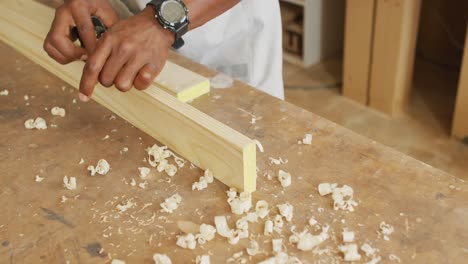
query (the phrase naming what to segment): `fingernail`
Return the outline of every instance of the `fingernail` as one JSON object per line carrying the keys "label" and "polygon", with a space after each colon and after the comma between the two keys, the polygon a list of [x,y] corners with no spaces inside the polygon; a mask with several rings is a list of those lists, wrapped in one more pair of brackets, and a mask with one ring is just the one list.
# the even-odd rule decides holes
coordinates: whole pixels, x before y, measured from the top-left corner
{"label": "fingernail", "polygon": [[91,99],[89,97],[81,93],[79,93],[79,99],[83,102],[87,102]]}
{"label": "fingernail", "polygon": [[84,61],[87,60],[88,57],[87,54],[83,54],[80,59],[80,60]]}

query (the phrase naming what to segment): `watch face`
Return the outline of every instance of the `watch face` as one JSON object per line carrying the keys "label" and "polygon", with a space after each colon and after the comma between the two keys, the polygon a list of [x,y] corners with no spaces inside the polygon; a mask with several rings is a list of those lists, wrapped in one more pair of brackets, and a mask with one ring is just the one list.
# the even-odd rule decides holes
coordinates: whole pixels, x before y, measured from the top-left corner
{"label": "watch face", "polygon": [[169,0],[164,2],[161,6],[161,14],[164,20],[165,20],[171,23],[177,23],[182,21],[186,15],[185,10],[181,3],[177,1],[173,0]]}

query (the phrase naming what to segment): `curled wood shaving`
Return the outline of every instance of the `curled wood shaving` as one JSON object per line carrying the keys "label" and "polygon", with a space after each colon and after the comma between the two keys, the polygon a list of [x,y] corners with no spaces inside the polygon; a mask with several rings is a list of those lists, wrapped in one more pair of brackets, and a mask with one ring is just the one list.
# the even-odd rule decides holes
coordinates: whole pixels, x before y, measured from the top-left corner
{"label": "curled wood shaving", "polygon": [[172,264],[172,262],[170,258],[166,255],[157,253],[153,255],[153,259],[155,263],[156,264]]}
{"label": "curled wood shaving", "polygon": [[56,106],[51,109],[51,114],[55,116],[65,117],[66,113],[65,109],[57,106]]}
{"label": "curled wood shaving", "polygon": [[88,168],[86,168],[90,171],[90,175],[95,177],[96,173],[100,175],[105,175],[109,172],[110,168],[110,166],[108,162],[104,159],[100,159],[95,167],[92,165],[88,166]]}
{"label": "curled wood shaving", "polygon": [[64,186],[69,190],[75,190],[77,186],[76,179],[77,178],[73,177],[68,178],[68,176],[64,176],[63,179]]}

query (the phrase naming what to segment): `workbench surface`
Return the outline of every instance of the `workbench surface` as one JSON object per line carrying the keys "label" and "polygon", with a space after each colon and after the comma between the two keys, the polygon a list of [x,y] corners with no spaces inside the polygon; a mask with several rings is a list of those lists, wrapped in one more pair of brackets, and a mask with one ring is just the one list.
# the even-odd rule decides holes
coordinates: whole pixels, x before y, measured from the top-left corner
{"label": "workbench surface", "polygon": [[[231,216],[229,223],[232,228],[238,216],[231,214],[226,198],[227,187],[216,180],[203,191],[192,191],[191,186],[204,172],[187,165],[171,178],[152,169],[146,189],[126,184],[133,178],[140,184],[137,167],[147,166],[145,149],[157,142],[120,118],[112,119],[113,113],[94,102],[73,102],[77,97],[77,91],[1,42],[0,90],[9,89],[10,95],[0,97],[0,206],[2,210],[0,220],[0,263],[97,263],[109,263],[113,257],[131,263],[153,263],[153,253],[164,253],[171,257],[174,263],[191,263],[197,255],[210,254],[212,263],[223,263],[248,245],[249,239],[244,239],[232,247],[220,236],[193,251],[175,246],[176,235],[181,234],[176,223],[181,220],[212,224],[215,215]],[[284,227],[282,235],[263,236],[263,220],[250,225],[250,231],[264,253],[251,258],[244,252],[242,257],[255,263],[272,255],[271,238],[283,237],[288,254],[297,256],[305,263],[321,263],[342,262],[343,256],[337,249],[342,244],[341,233],[344,228],[356,232],[358,246],[366,242],[378,249],[383,262],[389,262],[389,255],[394,254],[404,263],[464,263],[468,255],[468,184],[461,180],[361,136],[309,112],[255,90],[237,81],[233,88],[218,90],[193,101],[191,105],[253,139],[259,140],[265,149],[264,153],[257,151],[258,189],[253,195],[253,202],[264,198],[271,206],[287,202],[294,206],[294,219]],[[331,237],[314,251],[301,252],[287,242],[292,224],[300,231],[306,228],[311,215],[321,224],[329,224]],[[359,203],[354,212],[333,211],[331,197],[318,195],[317,185],[324,182],[346,184],[354,188],[354,199]],[[182,205],[172,214],[160,212],[160,203],[175,192],[182,196]],[[214,72],[172,53],[171,61],[206,76],[213,76]],[[110,162],[111,170],[107,175],[91,177],[86,168],[102,158]],[[45,118],[49,125],[48,130],[26,130],[23,121],[39,116]],[[291,187],[282,188],[276,178],[279,169],[290,172],[293,178]],[[395,231],[386,242],[377,232],[382,221],[394,226]],[[78,188],[72,191],[63,187],[63,175],[76,176]],[[137,206],[121,213],[115,207],[131,198]],[[67,114],[64,118],[50,115],[50,109],[55,106],[65,107]],[[297,144],[307,132],[314,134],[311,146]],[[279,165],[270,164],[269,157],[285,159],[287,163]],[[46,178],[41,182],[35,182],[35,174]],[[362,262],[370,261],[361,250]],[[270,181],[266,174],[276,176]],[[68,201],[61,202],[63,195]]]}

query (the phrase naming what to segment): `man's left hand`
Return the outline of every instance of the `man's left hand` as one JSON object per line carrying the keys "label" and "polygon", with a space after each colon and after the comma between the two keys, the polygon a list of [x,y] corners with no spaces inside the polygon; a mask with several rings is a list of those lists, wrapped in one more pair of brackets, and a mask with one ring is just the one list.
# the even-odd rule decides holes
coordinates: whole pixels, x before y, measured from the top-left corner
{"label": "man's left hand", "polygon": [[120,21],[111,27],[108,32],[104,33],[97,43],[96,48],[92,55],[88,59],[84,67],[80,85],[80,99],[87,101],[93,92],[95,85],[99,82],[106,87],[114,85],[119,90],[123,92],[129,91],[133,86],[139,90],[146,89],[160,72],[165,64],[170,48],[174,41],[174,34],[168,30],[162,28],[157,22],[154,17],[154,9],[148,6],[140,13],[125,20]]}

